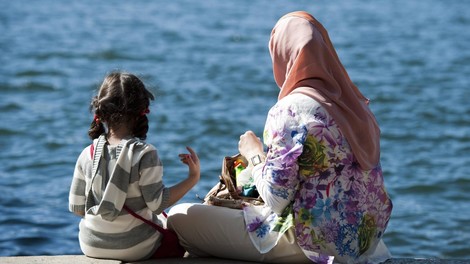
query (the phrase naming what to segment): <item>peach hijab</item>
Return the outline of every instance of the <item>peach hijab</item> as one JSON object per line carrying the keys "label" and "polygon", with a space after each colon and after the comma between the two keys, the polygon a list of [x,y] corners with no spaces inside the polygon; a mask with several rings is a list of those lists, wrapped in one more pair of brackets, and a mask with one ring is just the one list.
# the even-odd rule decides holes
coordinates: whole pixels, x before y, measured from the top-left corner
{"label": "peach hijab", "polygon": [[316,100],[331,114],[348,141],[356,158],[362,169],[367,170],[374,168],[379,164],[380,154],[380,130],[373,114],[368,107],[369,100],[360,92],[350,79],[344,67],[340,61],[325,29],[313,16],[303,11],[298,11],[287,14],[280,19],[272,30],[269,48],[273,64],[274,79],[280,88],[279,100],[293,92],[304,94]]}

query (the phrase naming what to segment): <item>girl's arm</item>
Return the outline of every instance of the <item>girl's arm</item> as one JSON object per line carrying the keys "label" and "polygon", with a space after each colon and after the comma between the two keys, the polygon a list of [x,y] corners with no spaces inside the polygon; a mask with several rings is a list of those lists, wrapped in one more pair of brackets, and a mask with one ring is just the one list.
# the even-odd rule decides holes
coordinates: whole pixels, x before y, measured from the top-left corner
{"label": "girl's arm", "polygon": [[85,194],[86,185],[85,178],[84,167],[82,163],[85,161],[89,152],[89,147],[83,150],[76,163],[69,193],[69,211],[79,216],[83,217],[85,214],[85,203],[86,199]]}
{"label": "girl's arm", "polygon": [[170,186],[170,191],[169,206],[173,205],[179,200],[192,188],[196,185],[200,178],[200,164],[199,159],[197,155],[193,149],[189,147],[186,147],[190,154],[179,154],[181,162],[187,165],[189,169],[188,177],[186,179],[171,187]]}
{"label": "girl's arm", "polygon": [[163,167],[156,149],[145,154],[141,160],[141,176],[139,182],[143,197],[147,205],[155,214],[159,214],[164,210],[172,205],[182,198],[198,181],[200,177],[200,168],[198,156],[191,148],[187,147],[187,148],[191,154],[181,154],[179,155],[182,162],[188,165],[189,169],[188,178],[173,186],[168,188],[163,185]]}

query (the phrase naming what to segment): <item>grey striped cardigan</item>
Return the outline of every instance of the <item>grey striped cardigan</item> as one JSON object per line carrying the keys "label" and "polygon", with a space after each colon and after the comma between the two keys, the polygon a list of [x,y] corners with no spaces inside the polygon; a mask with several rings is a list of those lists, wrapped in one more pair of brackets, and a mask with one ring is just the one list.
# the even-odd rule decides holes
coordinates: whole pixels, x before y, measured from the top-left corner
{"label": "grey striped cardigan", "polygon": [[[160,234],[154,229],[126,212],[123,208],[124,203],[136,213],[149,220],[162,224],[157,215],[169,206],[169,190],[162,184],[163,168],[155,147],[135,138],[123,140],[118,146],[108,146],[104,136],[100,136],[92,145],[83,150],[77,161],[69,195],[69,210],[78,214],[86,214],[80,223],[79,239],[82,252],[90,257],[118,259],[125,261],[134,261],[147,258],[158,248],[161,238]],[[91,155],[90,148],[94,148],[94,159]]]}

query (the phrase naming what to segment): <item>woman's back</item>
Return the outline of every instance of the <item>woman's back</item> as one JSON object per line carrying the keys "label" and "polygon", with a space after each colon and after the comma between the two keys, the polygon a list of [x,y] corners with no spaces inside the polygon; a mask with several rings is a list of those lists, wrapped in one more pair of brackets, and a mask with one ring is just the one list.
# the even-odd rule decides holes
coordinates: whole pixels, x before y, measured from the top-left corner
{"label": "woman's back", "polygon": [[[281,155],[299,147],[302,152],[296,161],[298,168],[296,176],[279,174],[273,180],[279,182],[298,181],[298,191],[294,199],[293,209],[297,236],[299,244],[304,250],[318,252],[329,255],[334,255],[336,260],[347,260],[350,256],[354,259],[366,252],[370,248],[375,249],[388,223],[392,208],[392,204],[385,190],[380,163],[376,168],[366,171],[361,169],[346,139],[330,114],[317,102],[308,96],[294,93],[282,99],[273,107],[268,115],[265,131],[265,142],[272,156]],[[284,138],[282,143],[276,138],[280,136]]]}

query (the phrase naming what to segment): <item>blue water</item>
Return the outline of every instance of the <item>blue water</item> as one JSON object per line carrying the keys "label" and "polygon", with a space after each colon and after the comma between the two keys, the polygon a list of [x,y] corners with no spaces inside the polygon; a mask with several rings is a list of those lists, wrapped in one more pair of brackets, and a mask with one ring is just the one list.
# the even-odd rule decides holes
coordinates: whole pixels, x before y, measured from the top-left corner
{"label": "blue water", "polygon": [[349,74],[367,97],[382,129],[382,160],[387,187],[395,206],[385,241],[395,257],[470,258],[470,48],[470,0],[426,0],[272,1],[265,0],[199,1],[90,1],[1,1],[0,20],[0,256],[21,255],[80,254],[77,238],[78,218],[67,211],[68,190],[77,156],[88,143],[87,130],[93,116],[87,111],[91,96],[107,72],[118,69],[137,73],[158,96],[151,108],[149,142],[157,146],[165,167],[164,183],[171,185],[185,177],[187,168],[180,164],[177,155],[189,144],[200,154],[203,172],[201,181],[182,201],[197,202],[196,194],[204,195],[217,180],[223,155],[236,154],[239,135],[249,129],[261,134],[267,111],[276,100],[278,90],[273,80],[267,44],[271,28],[283,13],[302,9],[311,12],[325,25]]}

